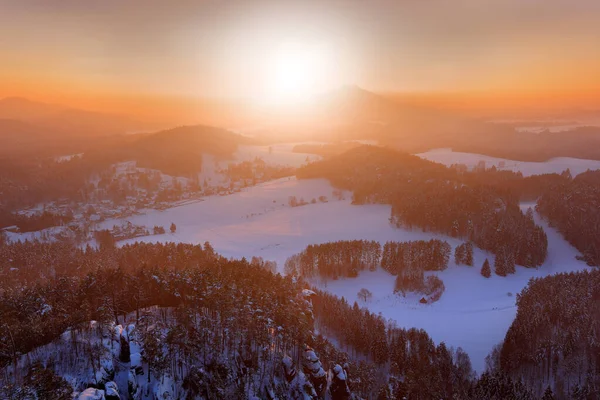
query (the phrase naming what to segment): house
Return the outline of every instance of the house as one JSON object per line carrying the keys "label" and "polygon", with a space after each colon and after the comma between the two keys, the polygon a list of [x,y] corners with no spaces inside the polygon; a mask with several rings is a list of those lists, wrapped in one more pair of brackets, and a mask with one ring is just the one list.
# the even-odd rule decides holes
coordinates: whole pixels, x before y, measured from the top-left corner
{"label": "house", "polygon": [[8,226],[0,229],[0,231],[15,233],[18,233],[20,230],[18,226],[14,225],[10,226]]}

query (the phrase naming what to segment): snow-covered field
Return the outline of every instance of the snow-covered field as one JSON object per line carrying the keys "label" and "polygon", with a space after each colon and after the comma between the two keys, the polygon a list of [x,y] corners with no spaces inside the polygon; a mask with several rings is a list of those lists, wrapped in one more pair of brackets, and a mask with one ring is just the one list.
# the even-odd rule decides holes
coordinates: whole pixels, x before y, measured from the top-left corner
{"label": "snow-covered field", "polygon": [[[145,214],[128,218],[131,223],[148,226],[161,225],[168,229],[172,221],[177,225],[176,233],[143,237],[130,240],[200,243],[209,241],[218,252],[228,257],[244,257],[261,256],[266,260],[275,260],[281,272],[286,259],[311,244],[339,240],[363,239],[376,240],[384,243],[389,240],[400,241],[436,238],[446,240],[454,247],[462,242],[445,236],[394,228],[388,222],[391,207],[384,205],[351,205],[349,192],[342,201],[333,198],[333,188],[326,180],[297,180],[293,177],[279,180],[259,185],[228,196],[211,196],[204,201],[160,211],[150,209]],[[446,271],[438,273],[447,288],[439,302],[428,305],[420,305],[418,295],[407,295],[406,299],[393,294],[394,278],[385,271],[363,272],[358,278],[316,283],[322,288],[351,301],[357,300],[358,289],[365,287],[373,293],[373,297],[365,306],[384,317],[397,321],[398,326],[424,328],[436,342],[445,341],[449,346],[462,347],[471,356],[474,368],[481,372],[484,367],[484,359],[494,345],[502,340],[516,313],[515,297],[531,278],[558,272],[585,269],[585,264],[575,259],[577,252],[554,230],[538,220],[544,226],[550,242],[548,259],[542,267],[536,270],[517,267],[517,273],[504,278],[493,275],[489,280],[480,276],[480,267],[486,257],[493,263],[493,256],[475,248],[475,267],[451,265]],[[314,198],[327,195],[328,202],[290,208],[287,201],[291,195],[309,202]],[[108,227],[119,221],[111,220],[103,222]],[[534,204],[524,204],[525,208]]]}
{"label": "snow-covered field", "polygon": [[589,169],[595,170],[600,168],[600,161],[564,157],[556,158],[543,162],[529,162],[512,160],[493,157],[479,154],[458,152],[454,152],[450,149],[436,149],[415,155],[425,159],[448,166],[455,164],[464,164],[471,169],[476,166],[483,160],[487,169],[495,165],[497,169],[519,172],[526,176],[550,173],[560,173],[568,168],[573,176],[582,173]]}
{"label": "snow-covered field", "polygon": [[[380,205],[354,206],[350,204],[350,193],[344,193],[344,200],[338,200],[333,195],[334,188],[324,179],[298,181],[294,178],[285,178],[256,186],[228,196],[210,196],[204,201],[162,211],[150,210],[144,214],[127,219],[135,224],[151,226],[158,225],[168,227],[172,221],[177,225],[176,233],[136,239],[152,241],[178,241],[194,243],[210,242],[218,252],[229,257],[244,257],[261,256],[266,259],[276,261],[281,272],[286,259],[293,254],[302,250],[309,244],[338,240],[362,239],[385,240],[405,240],[428,239],[432,235],[419,232],[411,232],[395,229],[389,225],[390,206]],[[290,196],[310,202],[314,198],[317,203],[296,207],[289,207],[288,202]],[[107,220],[103,224],[109,228],[119,221]],[[327,196],[327,203],[318,202],[319,196]]]}

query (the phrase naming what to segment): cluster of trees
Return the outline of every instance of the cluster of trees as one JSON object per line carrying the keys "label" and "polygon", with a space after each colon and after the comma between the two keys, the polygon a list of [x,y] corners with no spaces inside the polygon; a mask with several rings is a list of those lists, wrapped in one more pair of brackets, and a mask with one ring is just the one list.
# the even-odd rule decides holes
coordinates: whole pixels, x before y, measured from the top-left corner
{"label": "cluster of trees", "polygon": [[381,246],[377,241],[357,240],[351,241],[343,241],[331,242],[315,245],[310,245],[300,253],[292,256],[286,260],[285,267],[286,274],[293,276],[313,277],[317,275],[323,278],[336,279],[340,277],[356,277],[360,271],[367,269],[371,270],[375,270],[379,263],[381,255]]}
{"label": "cluster of trees", "polygon": [[381,263],[382,268],[395,275],[402,273],[404,270],[439,271],[447,269],[451,251],[451,246],[447,242],[436,239],[432,239],[428,241],[423,240],[404,242],[386,242],[383,248]]}
{"label": "cluster of trees", "polygon": [[257,157],[251,161],[244,161],[240,163],[233,164],[229,164],[224,172],[231,181],[240,181],[245,182],[250,181],[254,184],[264,181],[283,178],[294,174],[295,168],[286,166],[275,166],[267,164],[262,158]]}
{"label": "cluster of trees", "polygon": [[277,264],[275,261],[265,260],[261,257],[253,256],[251,259],[250,263],[251,265],[259,267],[271,272],[274,274],[278,273],[277,272]]}
{"label": "cluster of trees", "polygon": [[441,279],[433,275],[425,277],[425,271],[440,271],[447,268],[451,252],[451,247],[447,242],[435,239],[427,241],[388,242],[384,245],[381,266],[386,270],[396,276],[395,292],[419,292],[429,296],[429,302],[437,301],[441,296],[445,288]]}
{"label": "cluster of trees", "polygon": [[165,234],[166,231],[165,231],[164,227],[155,225],[153,228],[153,233],[154,235]]}
{"label": "cluster of trees", "polygon": [[[429,301],[437,301],[441,296],[444,290],[443,282],[437,276],[429,276],[425,278],[424,272],[443,270],[447,268],[451,250],[450,245],[444,241],[433,239],[428,241],[394,242],[388,242],[384,245],[383,252],[379,243],[375,241],[360,240],[331,242],[315,245],[310,245],[303,251],[288,258],[285,264],[285,271],[287,275],[309,278],[316,276],[326,279],[336,279],[340,277],[356,277],[360,271],[367,269],[372,271],[376,269],[379,264],[390,273],[397,275],[395,291],[405,291],[421,292],[429,296]],[[367,292],[357,294],[366,301],[370,296]]]}
{"label": "cluster of trees", "polygon": [[[13,272],[18,276],[9,283],[4,282],[0,291],[0,318],[4,323],[2,329],[2,343],[11,343],[10,352],[0,354],[0,363],[8,362],[7,355],[14,357],[53,339],[69,327],[91,320],[104,320],[119,321],[119,316],[148,305],[177,305],[184,290],[173,287],[159,287],[154,277],[172,270],[184,270],[193,266],[201,273],[201,267],[225,262],[214,254],[209,244],[204,247],[178,244],[148,244],[138,243],[117,248],[82,249],[62,243],[51,244],[31,242],[27,243],[4,244],[0,249],[5,254],[10,254],[15,257],[7,262],[9,267],[8,276]],[[14,250],[24,250],[21,255]],[[40,269],[40,264],[48,267]]]}
{"label": "cluster of trees", "polygon": [[440,278],[434,275],[424,276],[423,270],[413,270],[409,272],[404,271],[396,277],[394,288],[394,293],[400,292],[404,295],[408,292],[415,292],[422,293],[429,296],[429,301],[421,299],[421,303],[438,301],[445,289],[445,286]]}
{"label": "cluster of trees", "polygon": [[[491,372],[485,371],[480,377],[472,390],[473,398],[491,400],[517,399],[522,400],[534,400],[539,398],[520,380],[514,380],[507,374],[500,371]],[[554,397],[542,397],[541,400],[554,400]]]}
{"label": "cluster of trees", "polygon": [[473,246],[470,242],[466,242],[456,247],[455,250],[454,260],[456,265],[462,265],[473,266]]}
{"label": "cluster of trees", "polygon": [[[5,395],[12,400],[26,400],[30,399],[51,400],[73,400],[73,388],[64,378],[56,374],[52,369],[44,367],[41,363],[36,362],[31,366],[18,387],[5,388]],[[0,388],[0,395],[4,391]]]}
{"label": "cluster of trees", "polygon": [[29,232],[42,230],[51,227],[67,224],[73,220],[73,216],[72,213],[60,214],[44,211],[40,213],[35,213],[30,215],[14,213],[0,210],[0,227],[17,226],[20,232]]}
{"label": "cluster of trees", "polygon": [[326,177],[336,186],[353,191],[354,203],[384,203],[393,205],[390,220],[395,225],[409,228],[418,227],[426,231],[438,232],[469,240],[482,249],[495,253],[507,252],[512,254],[517,264],[535,268],[543,263],[547,254],[547,239],[543,229],[535,224],[531,213],[524,214],[519,208],[519,200],[524,197],[538,196],[565,178],[558,176],[535,179],[535,190],[523,183],[526,178],[510,172],[500,171],[463,171],[427,161],[414,156],[376,147],[364,146],[320,162],[314,163],[298,170],[297,176],[301,178]]}
{"label": "cluster of trees", "polygon": [[588,399],[600,397],[600,271],[594,270],[575,273],[565,273],[534,279],[528,285],[517,297],[517,315],[506,335],[500,350],[494,354],[492,367],[523,382],[539,396],[550,386],[557,398]]}
{"label": "cluster of trees", "polygon": [[587,171],[572,179],[567,179],[562,184],[557,186],[551,191],[546,192],[538,201],[536,208],[541,215],[549,220],[550,224],[558,229],[571,244],[581,252],[584,260],[590,265],[600,265],[600,171]]}
{"label": "cluster of trees", "polygon": [[[127,315],[134,312],[135,338],[143,350],[142,359],[148,367],[148,382],[158,382],[167,374],[181,384],[188,382],[187,391],[193,396],[213,397],[217,393],[224,393],[238,399],[253,394],[264,396],[271,388],[281,398],[288,398],[286,386],[271,387],[281,381],[273,377],[281,372],[282,357],[288,354],[297,365],[301,361],[304,344],[314,341],[311,305],[300,293],[300,286],[288,277],[284,278],[269,271],[269,263],[256,258],[252,262],[227,260],[215,254],[209,244],[198,246],[182,244],[150,244],[137,243],[116,248],[78,250],[74,247],[46,247],[49,252],[57,251],[63,253],[50,255],[50,259],[73,260],[65,274],[27,284],[23,282],[3,287],[0,293],[0,367],[16,370],[20,355],[52,342],[69,328],[74,336],[90,333],[89,320],[98,321],[101,330],[117,324],[128,325]],[[87,356],[85,335],[80,340],[68,341],[72,348],[60,350],[62,360]],[[151,306],[158,306],[166,311],[150,313],[142,311]],[[100,361],[87,360],[79,368],[88,369]],[[41,250],[42,243],[19,244]],[[91,270],[82,275],[78,265]],[[337,364],[337,360],[327,359],[327,363]],[[127,351],[122,356],[123,362],[127,361]],[[229,354],[235,363],[226,362]],[[106,337],[101,331],[97,334]]]}
{"label": "cluster of trees", "polygon": [[424,183],[413,185],[421,188],[412,193],[404,193],[398,196],[392,207],[392,222],[399,226],[412,227],[417,226],[427,231],[435,231],[455,237],[468,239],[484,250],[497,254],[510,254],[516,263],[528,267],[540,266],[545,260],[547,253],[547,238],[543,228],[535,224],[532,211],[523,214],[517,202],[498,197],[493,190],[483,187],[474,188],[463,186],[457,187],[453,184],[432,184]]}
{"label": "cluster of trees", "polygon": [[19,288],[28,287],[45,280],[51,280],[60,275],[76,275],[85,274],[98,266],[102,260],[94,260],[95,252],[91,249],[87,252],[65,242],[40,242],[36,241],[16,242],[8,242],[2,239],[2,233],[0,233],[0,292],[13,288]]}
{"label": "cluster of trees", "polygon": [[514,254],[508,251],[505,248],[498,252],[497,253],[494,262],[494,267],[495,273],[499,276],[505,276],[509,274],[514,274],[516,271]]}
{"label": "cluster of trees", "polygon": [[486,258],[483,264],[480,272],[483,277],[488,278],[491,276],[491,270],[489,260]]}

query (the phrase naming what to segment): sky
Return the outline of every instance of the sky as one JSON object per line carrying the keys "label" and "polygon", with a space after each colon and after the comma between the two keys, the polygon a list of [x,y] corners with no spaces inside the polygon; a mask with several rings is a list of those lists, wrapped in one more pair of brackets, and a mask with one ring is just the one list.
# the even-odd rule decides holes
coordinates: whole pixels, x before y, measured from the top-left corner
{"label": "sky", "polygon": [[597,101],[600,85],[600,0],[417,0],[269,1],[237,0],[124,1],[120,0],[0,0],[0,96],[22,96],[53,101],[93,103],[135,103],[137,99],[200,98],[237,99],[253,98],[267,92],[280,72],[273,67],[284,48],[296,48],[319,55],[318,76],[309,83],[324,92],[345,84],[357,85],[373,91],[411,93],[538,93],[556,97],[575,98],[592,103]]}

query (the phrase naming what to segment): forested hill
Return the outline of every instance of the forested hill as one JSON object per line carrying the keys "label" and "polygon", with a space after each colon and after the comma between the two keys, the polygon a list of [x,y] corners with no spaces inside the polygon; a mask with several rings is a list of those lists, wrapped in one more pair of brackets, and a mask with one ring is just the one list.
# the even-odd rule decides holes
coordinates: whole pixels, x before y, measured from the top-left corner
{"label": "forested hill", "polygon": [[409,181],[413,178],[421,180],[430,178],[441,179],[456,179],[456,173],[442,165],[431,162],[409,154],[386,148],[365,145],[351,149],[344,153],[319,162],[313,163],[301,168],[297,172],[297,177],[301,179],[316,178],[327,178],[334,186],[354,192],[356,203],[364,202],[363,197],[369,195],[369,202],[379,202],[388,203],[396,192],[400,190],[399,184]]}
{"label": "forested hill", "polygon": [[559,399],[597,399],[600,394],[600,302],[600,271],[594,270],[576,273],[560,274],[532,280],[517,298],[517,315],[506,335],[505,339],[500,351],[493,359],[495,363],[494,368],[510,375],[517,380],[521,380],[540,394],[550,385]]}
{"label": "forested hill", "polygon": [[519,208],[519,200],[528,197],[536,197],[568,178],[560,175],[553,175],[524,178],[519,174],[494,169],[472,171],[456,168],[451,168],[392,150],[370,146],[362,146],[335,157],[309,165],[297,171],[298,178],[327,178],[336,186],[353,191],[354,204],[373,203],[392,204],[390,220],[393,224],[410,228],[415,227],[467,239],[483,249],[495,253],[499,264],[497,269],[500,276],[513,273],[515,264],[531,267],[539,266],[544,262],[547,252],[547,239],[543,229],[535,224],[531,213],[524,214]]}
{"label": "forested hill", "polygon": [[[69,393],[87,388],[108,390],[114,385],[134,399],[142,392],[157,397],[168,391],[175,398],[257,398],[323,399],[328,392],[333,400],[349,400],[352,394],[364,399],[377,394],[379,398],[478,398],[470,396],[475,380],[468,356],[461,350],[448,349],[442,342],[436,346],[426,332],[387,326],[383,318],[325,294],[302,290],[304,283],[271,272],[261,260],[227,260],[214,253],[209,243],[199,246],[184,244],[136,244],[83,250],[69,245],[51,246],[36,242],[16,244],[0,242],[2,257],[1,271],[18,274],[16,278],[3,284],[0,293],[0,398],[60,398],[57,393]],[[356,358],[342,352],[321,336],[315,334],[315,319],[335,338],[353,347],[361,356]],[[45,265],[49,273],[36,279],[36,271],[40,265]]]}
{"label": "forested hill", "polygon": [[136,160],[138,166],[160,170],[164,173],[171,175],[186,175],[200,171],[202,164],[202,154],[209,154],[224,158],[231,158],[239,145],[252,143],[251,139],[245,137],[227,130],[215,127],[202,125],[184,126],[149,134],[136,135],[133,141],[127,145],[120,148],[115,146],[114,151],[124,160]]}
{"label": "forested hill", "polygon": [[577,176],[573,179],[566,180],[551,191],[547,191],[538,201],[536,209],[542,215],[565,236],[568,241],[581,252],[584,260],[590,265],[600,265],[600,171],[588,171]]}

